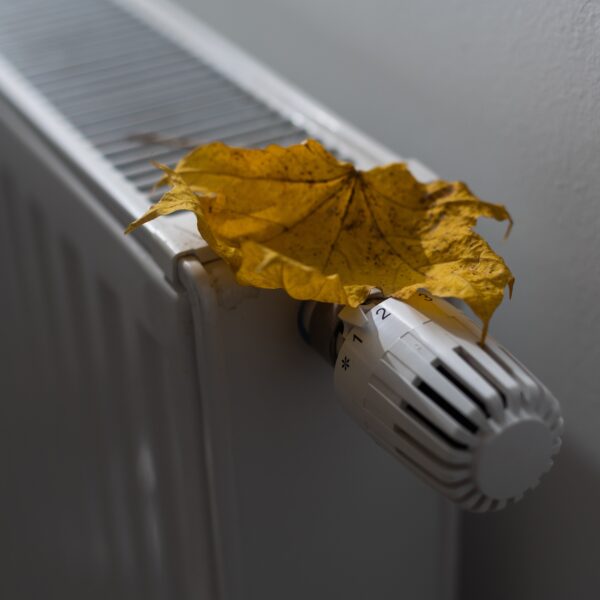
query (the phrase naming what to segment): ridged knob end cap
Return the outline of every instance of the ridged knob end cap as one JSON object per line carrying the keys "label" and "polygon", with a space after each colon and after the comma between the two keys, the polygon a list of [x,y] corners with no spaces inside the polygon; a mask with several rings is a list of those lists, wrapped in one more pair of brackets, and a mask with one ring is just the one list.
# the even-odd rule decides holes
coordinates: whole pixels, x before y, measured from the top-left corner
{"label": "ridged knob end cap", "polygon": [[542,420],[532,419],[514,421],[484,440],[477,452],[476,467],[476,477],[479,489],[488,497],[499,500],[503,500],[520,496],[530,488],[535,486],[543,473],[551,467],[556,437]]}

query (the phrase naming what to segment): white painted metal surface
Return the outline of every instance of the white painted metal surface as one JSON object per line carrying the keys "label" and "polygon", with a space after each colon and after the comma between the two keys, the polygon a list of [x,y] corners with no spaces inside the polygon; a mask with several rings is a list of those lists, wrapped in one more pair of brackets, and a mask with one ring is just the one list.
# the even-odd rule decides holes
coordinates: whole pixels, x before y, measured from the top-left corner
{"label": "white painted metal surface", "polygon": [[[456,552],[455,511],[366,440],[333,401],[331,374],[299,339],[295,327],[296,303],[278,292],[255,292],[237,287],[220,261],[214,261],[188,218],[164,219],[132,238],[121,235],[125,225],[147,207],[147,196],[76,122],[84,111],[110,111],[130,102],[125,93],[146,99],[159,88],[108,89],[116,83],[98,72],[100,57],[119,57],[119,43],[146,35],[144,53],[162,38],[154,27],[159,21],[169,39],[169,50],[196,61],[204,52],[217,70],[239,77],[249,89],[284,113],[287,105],[313,135],[321,132],[332,148],[360,161],[386,162],[390,155],[213,37],[193,43],[191,32],[207,33],[204,27],[135,2],[113,4],[107,0],[7,1],[0,6],[0,138],[2,277],[1,395],[3,492],[1,496],[3,573],[0,595],[7,598],[206,598],[222,600],[297,598],[395,598],[402,592],[423,600],[453,598]],[[79,64],[96,64],[71,79]],[[125,5],[134,22],[117,12]],[[147,153],[142,142],[130,151]],[[129,55],[120,68],[139,57]],[[269,80],[267,90],[256,83]]]}
{"label": "white painted metal surface", "polygon": [[399,585],[409,598],[452,598],[456,564],[456,513],[451,505],[416,480],[389,457],[345,416],[335,397],[331,368],[302,341],[294,325],[298,304],[281,292],[260,291],[237,286],[228,267],[218,260],[203,267],[186,258],[181,264],[182,280],[192,297],[204,413],[214,461],[210,468],[225,586],[232,597],[297,599],[337,597],[360,598],[397,598]]}
{"label": "white painted metal surface", "polygon": [[0,463],[2,490],[0,497],[2,574],[0,588],[1,598],[201,598],[215,598],[214,553],[192,332],[188,303],[165,279],[159,266],[132,240],[122,236],[122,224],[104,209],[96,191],[76,174],[41,135],[23,122],[0,99],[0,212],[1,272]]}

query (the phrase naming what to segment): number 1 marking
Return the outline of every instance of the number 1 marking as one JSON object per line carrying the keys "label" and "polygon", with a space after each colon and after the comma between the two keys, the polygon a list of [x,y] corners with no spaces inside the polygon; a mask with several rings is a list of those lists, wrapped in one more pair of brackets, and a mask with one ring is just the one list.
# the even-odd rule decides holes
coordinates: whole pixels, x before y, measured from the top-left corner
{"label": "number 1 marking", "polygon": [[359,343],[363,343],[363,341],[360,337],[355,334],[353,334],[353,341],[358,341]]}

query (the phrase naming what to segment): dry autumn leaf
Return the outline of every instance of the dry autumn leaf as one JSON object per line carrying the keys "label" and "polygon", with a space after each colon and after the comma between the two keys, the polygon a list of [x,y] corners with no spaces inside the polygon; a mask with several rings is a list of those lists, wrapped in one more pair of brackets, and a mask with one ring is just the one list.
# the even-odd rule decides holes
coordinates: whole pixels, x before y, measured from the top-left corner
{"label": "dry autumn leaf", "polygon": [[231,265],[240,283],[265,288],[283,288],[294,298],[358,306],[377,287],[386,296],[407,299],[422,288],[437,296],[462,298],[483,321],[485,334],[491,316],[503,298],[504,288],[514,282],[507,265],[472,228],[479,216],[511,221],[504,206],[484,202],[475,197],[463,183],[439,181],[420,184],[401,162],[361,172],[349,163],[340,162],[316,141],[310,141],[286,148],[273,145],[261,150],[233,148],[219,142],[201,146],[182,159],[174,171],[165,167],[162,182],[173,186],[147,213],[129,226],[127,233],[160,215],[187,209],[197,214],[198,230],[210,246]]}

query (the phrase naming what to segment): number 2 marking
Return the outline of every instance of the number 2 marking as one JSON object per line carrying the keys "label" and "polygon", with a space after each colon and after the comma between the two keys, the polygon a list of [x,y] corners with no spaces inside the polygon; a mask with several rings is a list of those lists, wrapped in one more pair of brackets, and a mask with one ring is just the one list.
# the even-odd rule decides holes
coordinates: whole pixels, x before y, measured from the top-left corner
{"label": "number 2 marking", "polygon": [[381,319],[384,320],[392,314],[384,309],[386,308],[381,307],[376,310],[376,314],[382,314]]}
{"label": "number 2 marking", "polygon": [[418,296],[422,297],[425,301],[432,302],[433,300],[430,296],[422,292],[420,292],[419,291]]}

